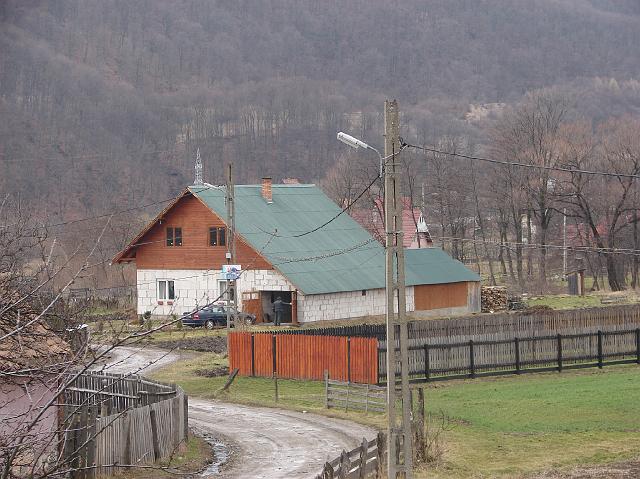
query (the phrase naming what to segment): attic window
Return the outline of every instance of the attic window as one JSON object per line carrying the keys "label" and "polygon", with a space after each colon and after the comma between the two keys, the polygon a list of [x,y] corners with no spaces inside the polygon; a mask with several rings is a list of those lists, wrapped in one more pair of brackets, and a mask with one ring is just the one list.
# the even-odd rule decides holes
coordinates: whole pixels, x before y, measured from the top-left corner
{"label": "attic window", "polygon": [[210,227],[209,232],[209,246],[226,246],[226,229],[223,227]]}
{"label": "attic window", "polygon": [[182,229],[178,227],[167,227],[166,230],[166,246],[182,246]]}

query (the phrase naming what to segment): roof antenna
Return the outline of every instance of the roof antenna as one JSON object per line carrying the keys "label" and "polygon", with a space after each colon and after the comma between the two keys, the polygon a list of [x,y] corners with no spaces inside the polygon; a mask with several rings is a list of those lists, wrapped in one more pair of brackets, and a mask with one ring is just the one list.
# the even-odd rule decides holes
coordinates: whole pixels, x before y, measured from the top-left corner
{"label": "roof antenna", "polygon": [[203,167],[200,155],[200,150],[198,146],[197,153],[195,164],[195,176],[194,185],[203,185]]}

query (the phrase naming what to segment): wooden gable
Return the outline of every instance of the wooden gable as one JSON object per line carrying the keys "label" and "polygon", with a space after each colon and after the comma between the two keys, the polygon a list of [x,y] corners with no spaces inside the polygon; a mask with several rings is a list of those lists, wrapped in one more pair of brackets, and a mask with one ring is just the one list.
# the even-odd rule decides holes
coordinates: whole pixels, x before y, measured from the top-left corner
{"label": "wooden gable", "polygon": [[[196,197],[186,192],[159,215],[120,253],[114,258],[113,263],[135,262],[137,269],[152,269],[219,270],[226,261],[227,246],[209,246],[209,231],[211,227],[225,227],[225,222]],[[263,257],[236,234],[236,257],[234,262],[246,269],[274,269]],[[182,228],[182,246],[166,246],[167,228]]]}

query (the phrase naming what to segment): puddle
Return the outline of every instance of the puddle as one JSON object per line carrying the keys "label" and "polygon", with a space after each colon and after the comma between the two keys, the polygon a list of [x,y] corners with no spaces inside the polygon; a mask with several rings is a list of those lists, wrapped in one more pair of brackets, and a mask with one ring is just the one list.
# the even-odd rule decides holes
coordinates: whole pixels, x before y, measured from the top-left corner
{"label": "puddle", "polygon": [[200,432],[200,434],[205,441],[213,448],[213,462],[210,464],[196,477],[201,478],[205,478],[219,475],[222,464],[223,465],[227,462],[230,456],[230,449],[219,439],[207,433]]}

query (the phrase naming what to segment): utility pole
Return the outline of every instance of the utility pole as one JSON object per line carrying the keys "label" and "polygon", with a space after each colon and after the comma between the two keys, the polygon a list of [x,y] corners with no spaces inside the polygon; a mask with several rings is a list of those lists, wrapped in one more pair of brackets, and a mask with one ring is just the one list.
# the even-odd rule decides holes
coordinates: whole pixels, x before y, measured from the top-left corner
{"label": "utility pole", "polygon": [[[408,336],[406,310],[405,273],[402,218],[403,208],[400,180],[395,155],[400,151],[398,106],[396,100],[386,100],[384,114],[385,140],[385,157],[388,158],[384,170],[384,196],[386,243],[386,284],[387,380],[388,425],[387,429],[388,447],[388,479],[411,479],[413,454],[412,447],[410,397],[408,369]],[[398,362],[396,347],[399,342],[401,373],[401,394],[402,414],[398,417],[396,413],[396,370]],[[397,298],[397,314],[395,306]],[[399,335],[395,334],[398,328]]]}
{"label": "utility pole", "polygon": [[[234,185],[232,175],[232,164],[229,162],[226,189],[227,222],[227,228],[226,243],[227,247],[226,258],[227,265],[234,264],[235,260],[235,225],[234,202]],[[236,310],[236,281],[234,277],[230,279],[229,272],[227,272],[226,285],[226,294],[227,330],[230,331],[232,319],[235,324]]]}

